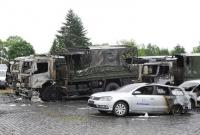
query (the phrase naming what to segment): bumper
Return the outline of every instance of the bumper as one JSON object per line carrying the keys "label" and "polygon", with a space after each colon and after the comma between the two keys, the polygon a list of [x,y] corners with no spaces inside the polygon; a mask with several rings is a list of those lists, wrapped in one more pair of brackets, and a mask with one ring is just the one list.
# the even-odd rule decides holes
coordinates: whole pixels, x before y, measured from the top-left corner
{"label": "bumper", "polygon": [[88,106],[89,106],[95,109],[99,110],[112,111],[113,107],[113,102],[109,101],[105,101],[91,100],[89,98],[88,102]]}

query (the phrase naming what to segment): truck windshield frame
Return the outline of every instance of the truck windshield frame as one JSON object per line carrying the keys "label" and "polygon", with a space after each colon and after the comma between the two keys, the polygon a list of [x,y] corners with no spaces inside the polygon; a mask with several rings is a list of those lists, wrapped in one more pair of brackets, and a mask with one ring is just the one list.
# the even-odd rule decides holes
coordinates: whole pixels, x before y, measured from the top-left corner
{"label": "truck windshield frame", "polygon": [[145,75],[157,75],[158,67],[160,66],[156,65],[144,65],[143,67],[142,74]]}

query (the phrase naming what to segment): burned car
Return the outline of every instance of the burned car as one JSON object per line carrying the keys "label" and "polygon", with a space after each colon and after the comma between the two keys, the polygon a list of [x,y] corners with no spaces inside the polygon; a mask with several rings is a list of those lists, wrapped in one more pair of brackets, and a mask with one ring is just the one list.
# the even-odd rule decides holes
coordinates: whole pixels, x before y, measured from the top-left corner
{"label": "burned car", "polygon": [[118,90],[110,92],[104,92],[93,94],[88,101],[88,105],[93,108],[97,109],[100,113],[112,112],[117,116],[123,116],[128,115],[126,114],[130,112],[139,113],[166,113],[179,114],[187,112],[187,110],[191,109],[191,104],[189,100],[189,96],[185,93],[184,89],[177,87],[158,84],[136,83],[128,85],[127,85],[118,89]]}
{"label": "burned car", "polygon": [[191,98],[190,99],[192,108],[199,107],[200,105],[200,101],[198,100],[200,96],[200,80],[189,80],[191,81],[186,81],[179,85],[179,87],[184,88],[186,92],[190,95]]}

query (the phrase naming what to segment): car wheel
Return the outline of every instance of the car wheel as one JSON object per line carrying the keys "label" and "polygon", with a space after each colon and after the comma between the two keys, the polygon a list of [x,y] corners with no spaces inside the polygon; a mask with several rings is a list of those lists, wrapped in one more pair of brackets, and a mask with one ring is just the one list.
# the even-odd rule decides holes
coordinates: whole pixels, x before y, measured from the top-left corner
{"label": "car wheel", "polygon": [[171,109],[171,114],[173,115],[177,115],[178,113],[178,115],[183,113],[183,109],[181,105],[174,105]]}
{"label": "car wheel", "polygon": [[110,83],[106,86],[105,91],[110,91],[115,90],[120,87],[117,83],[113,82]]}
{"label": "car wheel", "polygon": [[128,112],[128,105],[124,102],[118,102],[114,105],[113,110],[113,112],[115,116],[119,116],[120,117],[125,116]]}
{"label": "car wheel", "polygon": [[107,111],[99,110],[98,111],[102,114],[107,114]]}

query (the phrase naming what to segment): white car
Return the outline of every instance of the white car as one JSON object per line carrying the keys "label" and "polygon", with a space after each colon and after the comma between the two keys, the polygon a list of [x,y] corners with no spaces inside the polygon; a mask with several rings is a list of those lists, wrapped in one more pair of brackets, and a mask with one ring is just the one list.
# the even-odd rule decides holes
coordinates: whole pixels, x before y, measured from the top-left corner
{"label": "white car", "polygon": [[90,99],[88,101],[88,105],[93,108],[97,109],[100,113],[112,112],[117,116],[124,116],[128,113],[130,112],[139,113],[165,113],[180,114],[185,112],[190,109],[191,109],[191,105],[189,100],[189,96],[185,93],[184,89],[178,87],[174,87],[166,85],[155,84],[139,83],[136,83],[128,85],[122,87],[115,91],[103,92],[98,93],[91,95]]}
{"label": "white car", "polygon": [[200,105],[200,97],[199,99],[200,95],[200,80],[189,80],[191,81],[186,81],[179,85],[179,87],[184,88],[186,92],[190,95],[191,98],[190,99],[192,108],[199,107]]}

